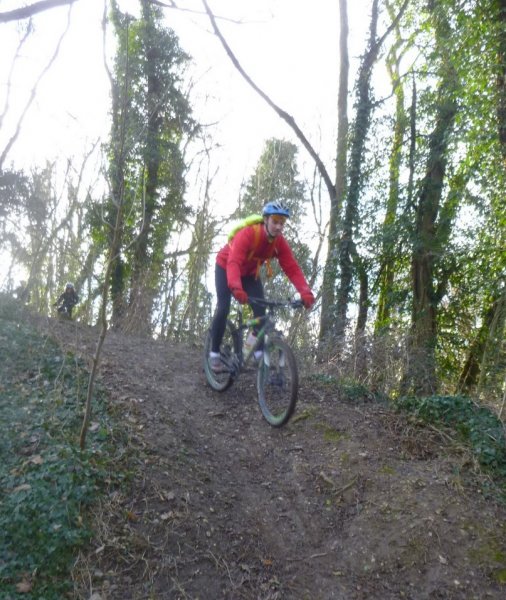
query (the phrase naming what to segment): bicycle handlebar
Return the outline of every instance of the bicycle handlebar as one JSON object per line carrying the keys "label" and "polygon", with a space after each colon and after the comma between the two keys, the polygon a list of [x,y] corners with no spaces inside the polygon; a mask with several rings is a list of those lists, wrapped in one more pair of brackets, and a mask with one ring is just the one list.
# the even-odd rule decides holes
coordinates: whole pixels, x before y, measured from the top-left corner
{"label": "bicycle handlebar", "polygon": [[248,302],[249,302],[268,307],[269,308],[275,308],[290,307],[295,309],[297,308],[301,308],[304,306],[301,299],[287,300],[270,300],[263,298],[259,298],[248,296]]}

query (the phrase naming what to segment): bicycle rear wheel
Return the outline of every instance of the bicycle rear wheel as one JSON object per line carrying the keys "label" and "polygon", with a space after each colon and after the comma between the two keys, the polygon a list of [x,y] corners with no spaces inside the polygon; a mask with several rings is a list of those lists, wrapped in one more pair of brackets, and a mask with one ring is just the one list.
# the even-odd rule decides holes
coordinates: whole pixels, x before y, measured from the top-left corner
{"label": "bicycle rear wheel", "polygon": [[208,384],[216,391],[222,392],[226,390],[231,386],[238,371],[239,365],[240,340],[238,335],[229,321],[227,325],[222,343],[220,349],[221,360],[224,368],[223,372],[217,373],[211,369],[209,362],[209,354],[211,347],[211,332],[208,331],[204,345],[203,362],[203,366]]}
{"label": "bicycle rear wheel", "polygon": [[269,424],[274,427],[280,427],[286,424],[294,412],[297,400],[298,390],[298,371],[295,357],[289,345],[281,338],[275,337],[268,340],[264,349],[264,353],[258,368],[257,383],[258,399],[262,414]]}

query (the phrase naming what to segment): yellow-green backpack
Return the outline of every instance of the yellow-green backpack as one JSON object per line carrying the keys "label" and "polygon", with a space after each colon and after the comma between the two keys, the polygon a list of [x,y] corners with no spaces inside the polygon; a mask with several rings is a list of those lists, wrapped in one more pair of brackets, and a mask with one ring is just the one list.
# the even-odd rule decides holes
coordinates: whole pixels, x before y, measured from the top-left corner
{"label": "yellow-green backpack", "polygon": [[[228,242],[231,244],[235,235],[241,230],[247,226],[256,225],[254,229],[254,242],[253,246],[248,254],[248,260],[257,259],[256,277],[258,278],[262,262],[260,258],[255,257],[255,253],[260,243],[261,235],[261,230],[264,220],[262,215],[257,214],[253,214],[246,217],[237,223],[230,232],[228,236]],[[272,277],[272,268],[270,263],[270,259],[276,251],[276,238],[272,243],[268,258],[264,260],[266,264],[267,276]]]}

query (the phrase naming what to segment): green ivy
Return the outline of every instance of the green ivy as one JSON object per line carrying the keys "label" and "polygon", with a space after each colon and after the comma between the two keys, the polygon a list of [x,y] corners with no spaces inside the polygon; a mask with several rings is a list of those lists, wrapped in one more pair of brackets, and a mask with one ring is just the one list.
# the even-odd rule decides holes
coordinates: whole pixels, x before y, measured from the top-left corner
{"label": "green ivy", "polygon": [[424,398],[404,397],[396,401],[397,407],[415,414],[426,422],[436,424],[443,424],[455,430],[462,440],[469,445],[480,464],[492,473],[502,478],[506,478],[506,442],[503,424],[499,418],[489,409],[464,396],[433,396]]}
{"label": "green ivy", "polygon": [[[78,549],[89,541],[91,534],[88,509],[110,485],[121,481],[121,475],[116,475],[117,465],[113,465],[115,454],[112,442],[113,427],[100,387],[93,402],[93,420],[99,425],[89,434],[87,451],[82,452],[77,448],[87,385],[87,374],[82,364],[72,356],[62,352],[58,346],[31,328],[28,319],[19,317],[13,307],[0,296],[0,354],[3,358],[0,366],[0,598],[51,599],[62,598],[72,588],[69,573]],[[31,592],[17,594],[16,587],[27,575],[31,578]]]}

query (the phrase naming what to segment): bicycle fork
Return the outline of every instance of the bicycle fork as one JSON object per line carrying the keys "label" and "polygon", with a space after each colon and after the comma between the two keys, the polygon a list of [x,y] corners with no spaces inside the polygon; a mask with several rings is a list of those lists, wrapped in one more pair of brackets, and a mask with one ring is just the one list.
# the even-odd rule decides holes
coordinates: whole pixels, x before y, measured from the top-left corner
{"label": "bicycle fork", "polygon": [[[267,333],[265,336],[264,349],[264,353],[263,357],[264,359],[264,363],[267,367],[271,367],[271,359],[269,349],[269,337]],[[276,364],[275,356],[273,359],[273,365],[280,369],[285,367],[286,361],[284,354],[281,349],[277,349],[279,353],[279,357]],[[279,334],[276,335],[280,338]]]}

